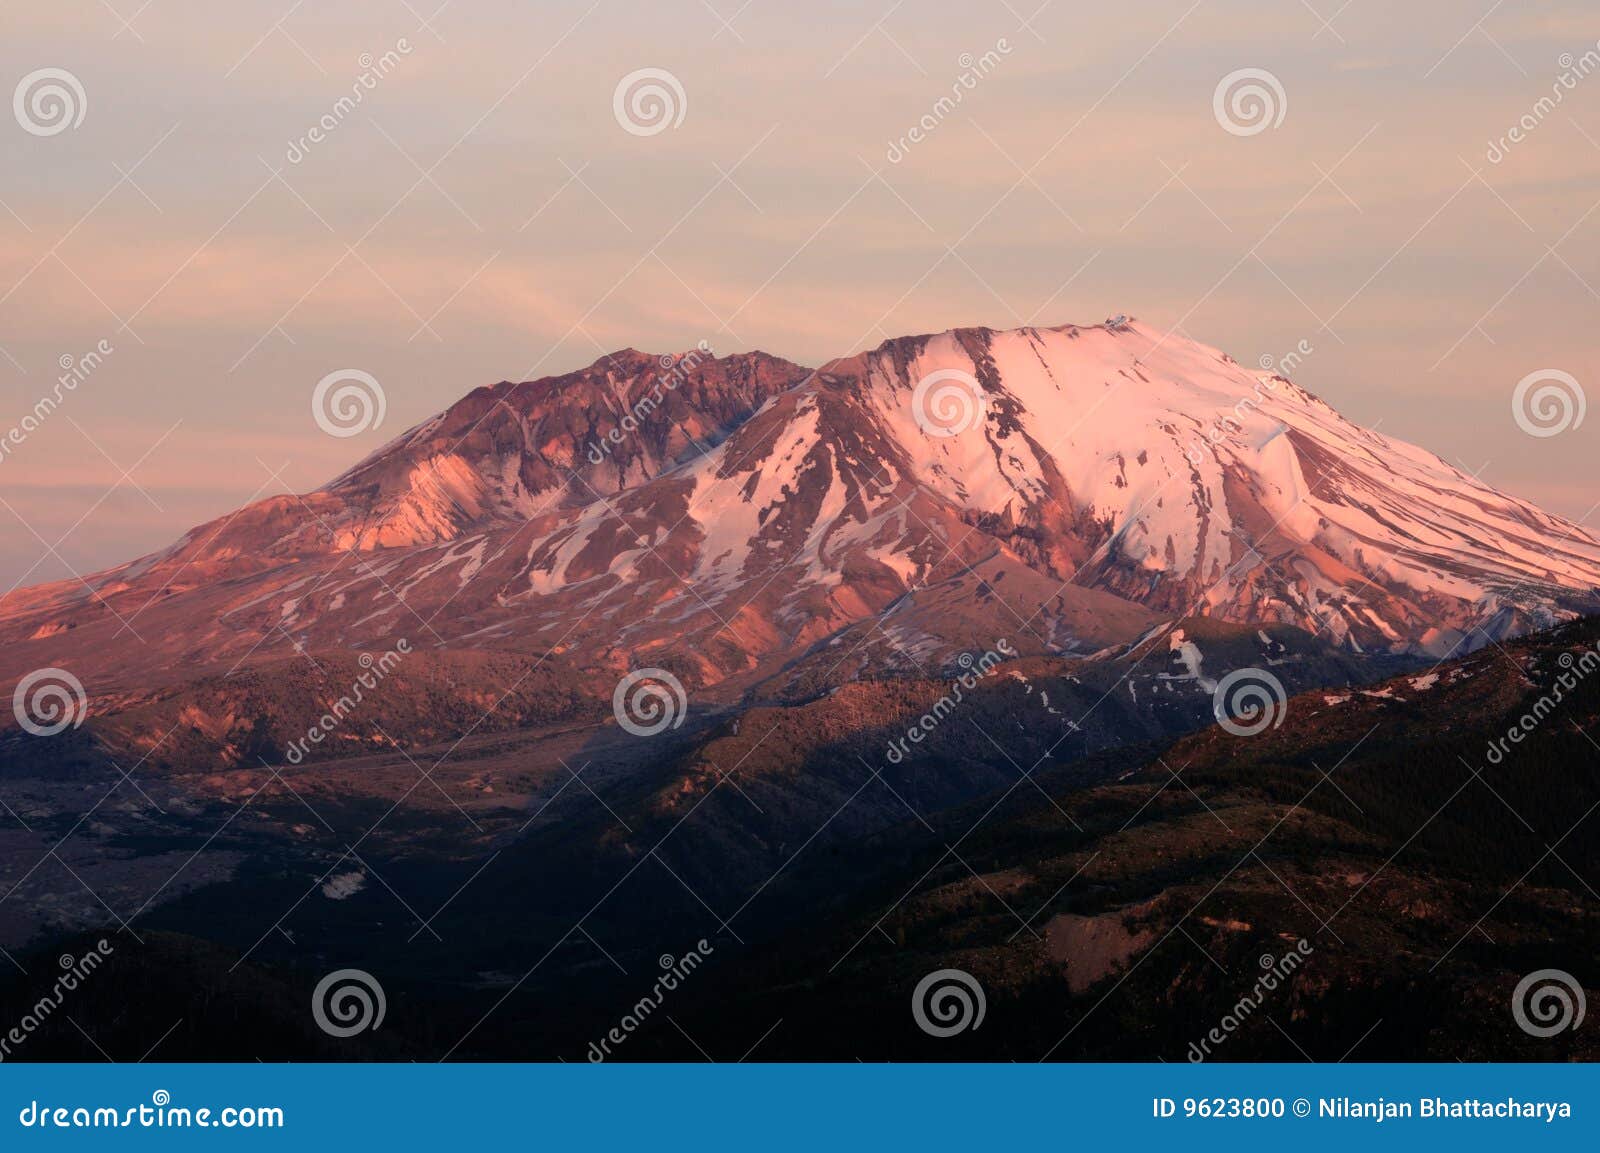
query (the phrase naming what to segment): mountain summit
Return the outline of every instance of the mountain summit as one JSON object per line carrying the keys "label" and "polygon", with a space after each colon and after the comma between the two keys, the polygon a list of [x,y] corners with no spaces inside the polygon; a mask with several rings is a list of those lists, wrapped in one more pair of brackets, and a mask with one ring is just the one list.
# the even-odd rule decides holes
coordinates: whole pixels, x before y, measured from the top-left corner
{"label": "mountain summit", "polygon": [[313,493],[271,497],[192,531],[168,549],[88,578],[17,591],[0,602],[6,672],[91,662],[110,683],[182,675],[297,649],[377,649],[404,635],[417,647],[506,650],[607,669],[666,664],[703,685],[751,686],[803,660],[823,661],[837,679],[899,664],[933,665],[1004,636],[1023,653],[1085,654],[1133,643],[1167,621],[1203,615],[1246,624],[1291,623],[1349,650],[1444,654],[1600,607],[1600,541],[1580,527],[1485,485],[1422,449],[1358,427],[1285,377],[1248,370],[1218,350],[1121,319],[1093,327],[966,329],[896,340],[814,371],[762,353],[648,355],[625,349],[567,376],[479,388]]}

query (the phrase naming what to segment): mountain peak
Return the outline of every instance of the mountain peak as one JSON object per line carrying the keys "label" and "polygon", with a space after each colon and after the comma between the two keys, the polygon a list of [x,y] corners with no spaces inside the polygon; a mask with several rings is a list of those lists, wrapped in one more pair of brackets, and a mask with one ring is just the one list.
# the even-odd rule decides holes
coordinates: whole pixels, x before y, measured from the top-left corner
{"label": "mountain peak", "polygon": [[[702,682],[752,683],[778,669],[816,666],[839,677],[933,660],[1006,636],[1024,652],[1083,654],[1134,641],[1164,620],[1209,616],[1248,625],[1293,624],[1348,649],[1445,653],[1600,607],[1600,544],[1591,533],[1462,475],[1429,452],[1358,427],[1284,377],[1246,369],[1216,349],[1120,317],[1092,326],[965,328],[894,339],[814,371],[762,352],[654,354],[624,348],[563,376],[475,389],[314,493],[262,501],[190,533],[169,549],[86,580],[15,593],[0,609],[0,651],[29,667],[51,663],[63,645],[106,643],[117,625],[104,606],[154,614],[167,641],[193,659],[243,660],[266,633],[316,646],[366,646],[422,622],[439,643],[544,651],[582,624],[585,659],[604,668],[644,651]],[[381,548],[382,563],[349,558]]]}

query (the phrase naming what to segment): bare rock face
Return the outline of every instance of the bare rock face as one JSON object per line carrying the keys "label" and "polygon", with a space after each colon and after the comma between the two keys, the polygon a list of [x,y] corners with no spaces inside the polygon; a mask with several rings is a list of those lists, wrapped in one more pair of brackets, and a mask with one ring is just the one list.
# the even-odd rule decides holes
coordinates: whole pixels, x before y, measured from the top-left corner
{"label": "bare rock face", "polygon": [[747,688],[802,660],[852,677],[912,665],[924,671],[1004,637],[1020,654],[1087,654],[1134,643],[1165,621],[1202,616],[1249,624],[1292,624],[1353,651],[1444,653],[1541,626],[1600,605],[1600,542],[1585,530],[1481,484],[1428,452],[1353,425],[1288,379],[1248,370],[1216,350],[1130,322],[1113,326],[966,330],[900,339],[813,371],[758,352],[718,358],[700,350],[657,357],[625,349],[567,376],[479,388],[313,493],[269,498],[190,532],[166,550],[88,578],[17,591],[0,602],[0,671],[13,678],[44,665],[93,669],[92,694],[193,677],[304,651],[382,650],[404,635],[417,650],[497,651],[603,673],[651,663],[704,687]]}

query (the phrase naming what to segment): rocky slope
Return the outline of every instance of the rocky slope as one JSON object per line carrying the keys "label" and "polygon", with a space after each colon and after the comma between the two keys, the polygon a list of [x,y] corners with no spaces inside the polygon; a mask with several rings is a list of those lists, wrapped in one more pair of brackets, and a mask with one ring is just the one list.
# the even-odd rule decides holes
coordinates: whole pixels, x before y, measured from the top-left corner
{"label": "rocky slope", "polygon": [[762,354],[651,357],[627,350],[565,377],[479,389],[312,494],[274,497],[192,531],[170,549],[86,579],[16,591],[0,602],[0,658],[9,676],[45,665],[82,668],[91,693],[305,651],[383,649],[403,635],[417,648],[505,650],[613,672],[646,664],[673,668],[688,685],[725,695],[745,691],[831,644],[849,676],[914,665],[922,671],[1004,636],[1023,654],[1084,655],[1135,641],[1161,622],[1194,615],[1295,625],[1354,651],[1463,652],[1594,606],[1600,593],[1600,543],[1585,530],[1485,486],[1425,451],[1353,425],[1289,380],[1247,370],[1219,351],[1125,321],[1087,328],[964,330],[897,340],[814,372]]}

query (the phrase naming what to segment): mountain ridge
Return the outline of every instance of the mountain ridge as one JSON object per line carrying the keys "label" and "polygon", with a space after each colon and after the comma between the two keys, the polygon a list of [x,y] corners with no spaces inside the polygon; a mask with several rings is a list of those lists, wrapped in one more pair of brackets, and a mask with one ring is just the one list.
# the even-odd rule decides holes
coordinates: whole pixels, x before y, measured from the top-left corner
{"label": "mountain ridge", "polygon": [[[974,643],[973,623],[1032,652],[1086,654],[1187,615],[1299,626],[1354,651],[1448,652],[1549,624],[1600,604],[1600,542],[1579,527],[1475,481],[1433,454],[1349,423],[1321,399],[1280,375],[1248,371],[1221,351],[1124,319],[1097,326],[970,328],[892,339],[814,370],[763,353],[651,355],[624,348],[570,374],[476,388],[309,494],[273,496],[192,530],[166,549],[85,579],[20,590],[0,600],[0,635],[16,669],[68,664],[83,639],[127,645],[126,626],[154,616],[157,651],[120,653],[107,670],[115,680],[184,661],[229,665],[275,651],[361,648],[409,630],[417,642],[564,655],[617,671],[647,661],[678,667],[693,684],[747,686],[779,669],[792,652],[869,627],[935,664]],[[575,627],[587,652],[572,656]]]}

